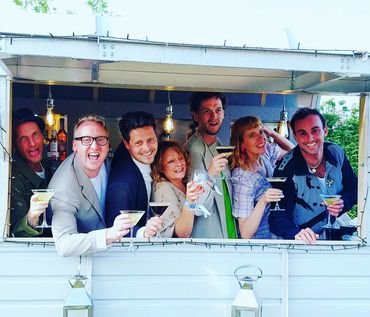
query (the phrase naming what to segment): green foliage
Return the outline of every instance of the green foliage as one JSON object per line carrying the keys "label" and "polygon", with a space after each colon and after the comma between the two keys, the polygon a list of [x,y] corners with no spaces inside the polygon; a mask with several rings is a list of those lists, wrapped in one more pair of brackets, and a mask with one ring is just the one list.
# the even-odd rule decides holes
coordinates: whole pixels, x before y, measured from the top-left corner
{"label": "green foliage", "polygon": [[108,11],[108,1],[106,0],[88,0],[87,2],[88,4],[95,13],[107,13]]}
{"label": "green foliage", "polygon": [[[55,12],[58,10],[54,7],[51,8],[51,4],[53,3],[53,0],[13,0],[14,4],[21,7],[22,8],[26,11],[30,9],[35,12],[40,13],[49,13],[51,10]],[[91,9],[94,13],[108,13],[108,0],[87,0],[86,2],[87,4]],[[73,13],[70,9],[69,13]]]}
{"label": "green foliage", "polygon": [[[333,99],[331,99],[320,105],[320,110],[326,119],[328,128],[328,135],[326,140],[336,143],[343,147],[347,157],[356,174],[358,174],[358,155],[359,133],[359,110],[358,105],[352,108],[353,109],[348,108],[344,101],[338,101],[338,106]],[[348,213],[351,218],[354,218],[357,214],[357,207],[353,207]]]}
{"label": "green foliage", "polygon": [[50,11],[49,0],[13,0],[14,4],[19,6],[26,10],[30,7],[32,7],[32,10],[38,13],[47,13]]}

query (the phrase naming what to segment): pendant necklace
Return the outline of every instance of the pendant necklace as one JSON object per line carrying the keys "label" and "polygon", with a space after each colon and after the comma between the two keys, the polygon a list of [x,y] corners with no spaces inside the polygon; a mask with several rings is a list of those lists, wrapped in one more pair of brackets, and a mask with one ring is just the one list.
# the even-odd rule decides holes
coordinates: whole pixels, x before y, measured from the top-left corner
{"label": "pendant necklace", "polygon": [[315,174],[317,172],[317,168],[318,168],[322,161],[322,158],[319,163],[315,165],[310,165],[307,163],[308,168],[310,173],[313,174]]}

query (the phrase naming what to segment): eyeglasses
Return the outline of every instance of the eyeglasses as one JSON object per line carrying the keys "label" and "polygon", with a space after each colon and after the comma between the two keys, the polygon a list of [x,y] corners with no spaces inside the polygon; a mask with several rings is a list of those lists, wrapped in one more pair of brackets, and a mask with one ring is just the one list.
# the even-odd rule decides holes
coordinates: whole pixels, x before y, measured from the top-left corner
{"label": "eyeglasses", "polygon": [[100,146],[105,146],[107,143],[109,139],[108,137],[104,136],[90,137],[92,136],[84,136],[80,137],[75,137],[74,140],[76,140],[81,141],[82,145],[86,146],[90,146],[93,142],[94,141]]}

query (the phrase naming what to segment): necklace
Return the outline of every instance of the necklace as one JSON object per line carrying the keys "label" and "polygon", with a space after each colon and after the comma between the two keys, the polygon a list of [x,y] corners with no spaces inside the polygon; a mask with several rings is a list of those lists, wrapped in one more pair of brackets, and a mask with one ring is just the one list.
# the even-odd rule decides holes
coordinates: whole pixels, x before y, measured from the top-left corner
{"label": "necklace", "polygon": [[317,168],[318,168],[322,161],[322,159],[321,159],[318,164],[314,165],[310,165],[307,163],[308,168],[310,173],[313,174],[315,174],[317,172]]}

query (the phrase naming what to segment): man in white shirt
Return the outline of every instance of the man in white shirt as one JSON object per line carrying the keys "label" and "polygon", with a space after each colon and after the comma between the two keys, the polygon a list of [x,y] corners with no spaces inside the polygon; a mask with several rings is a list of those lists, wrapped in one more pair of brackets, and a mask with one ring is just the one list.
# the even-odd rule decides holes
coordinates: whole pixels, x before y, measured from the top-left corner
{"label": "man in white shirt", "polygon": [[50,181],[49,188],[55,189],[55,193],[51,201],[51,206],[53,211],[52,230],[56,248],[59,254],[66,256],[77,256],[106,250],[109,245],[128,233],[132,223],[128,218],[127,214],[118,214],[108,229],[105,222],[105,201],[107,181],[111,162],[106,158],[109,148],[108,132],[102,119],[94,115],[83,116],[74,126],[73,152],[60,166]]}
{"label": "man in white shirt", "polygon": [[[142,210],[148,213],[148,204],[151,194],[151,189],[152,179],[150,175],[151,171],[150,165],[153,161],[157,151],[158,143],[155,131],[155,121],[153,115],[142,111],[130,112],[122,116],[119,125],[123,140],[115,151],[111,171],[108,182],[106,202],[106,219],[107,225],[113,224],[115,216],[119,214],[120,210]],[[149,219],[150,215],[145,214],[134,228],[134,233],[138,236],[150,237],[153,236],[162,229],[162,223],[159,217],[153,217]]]}

